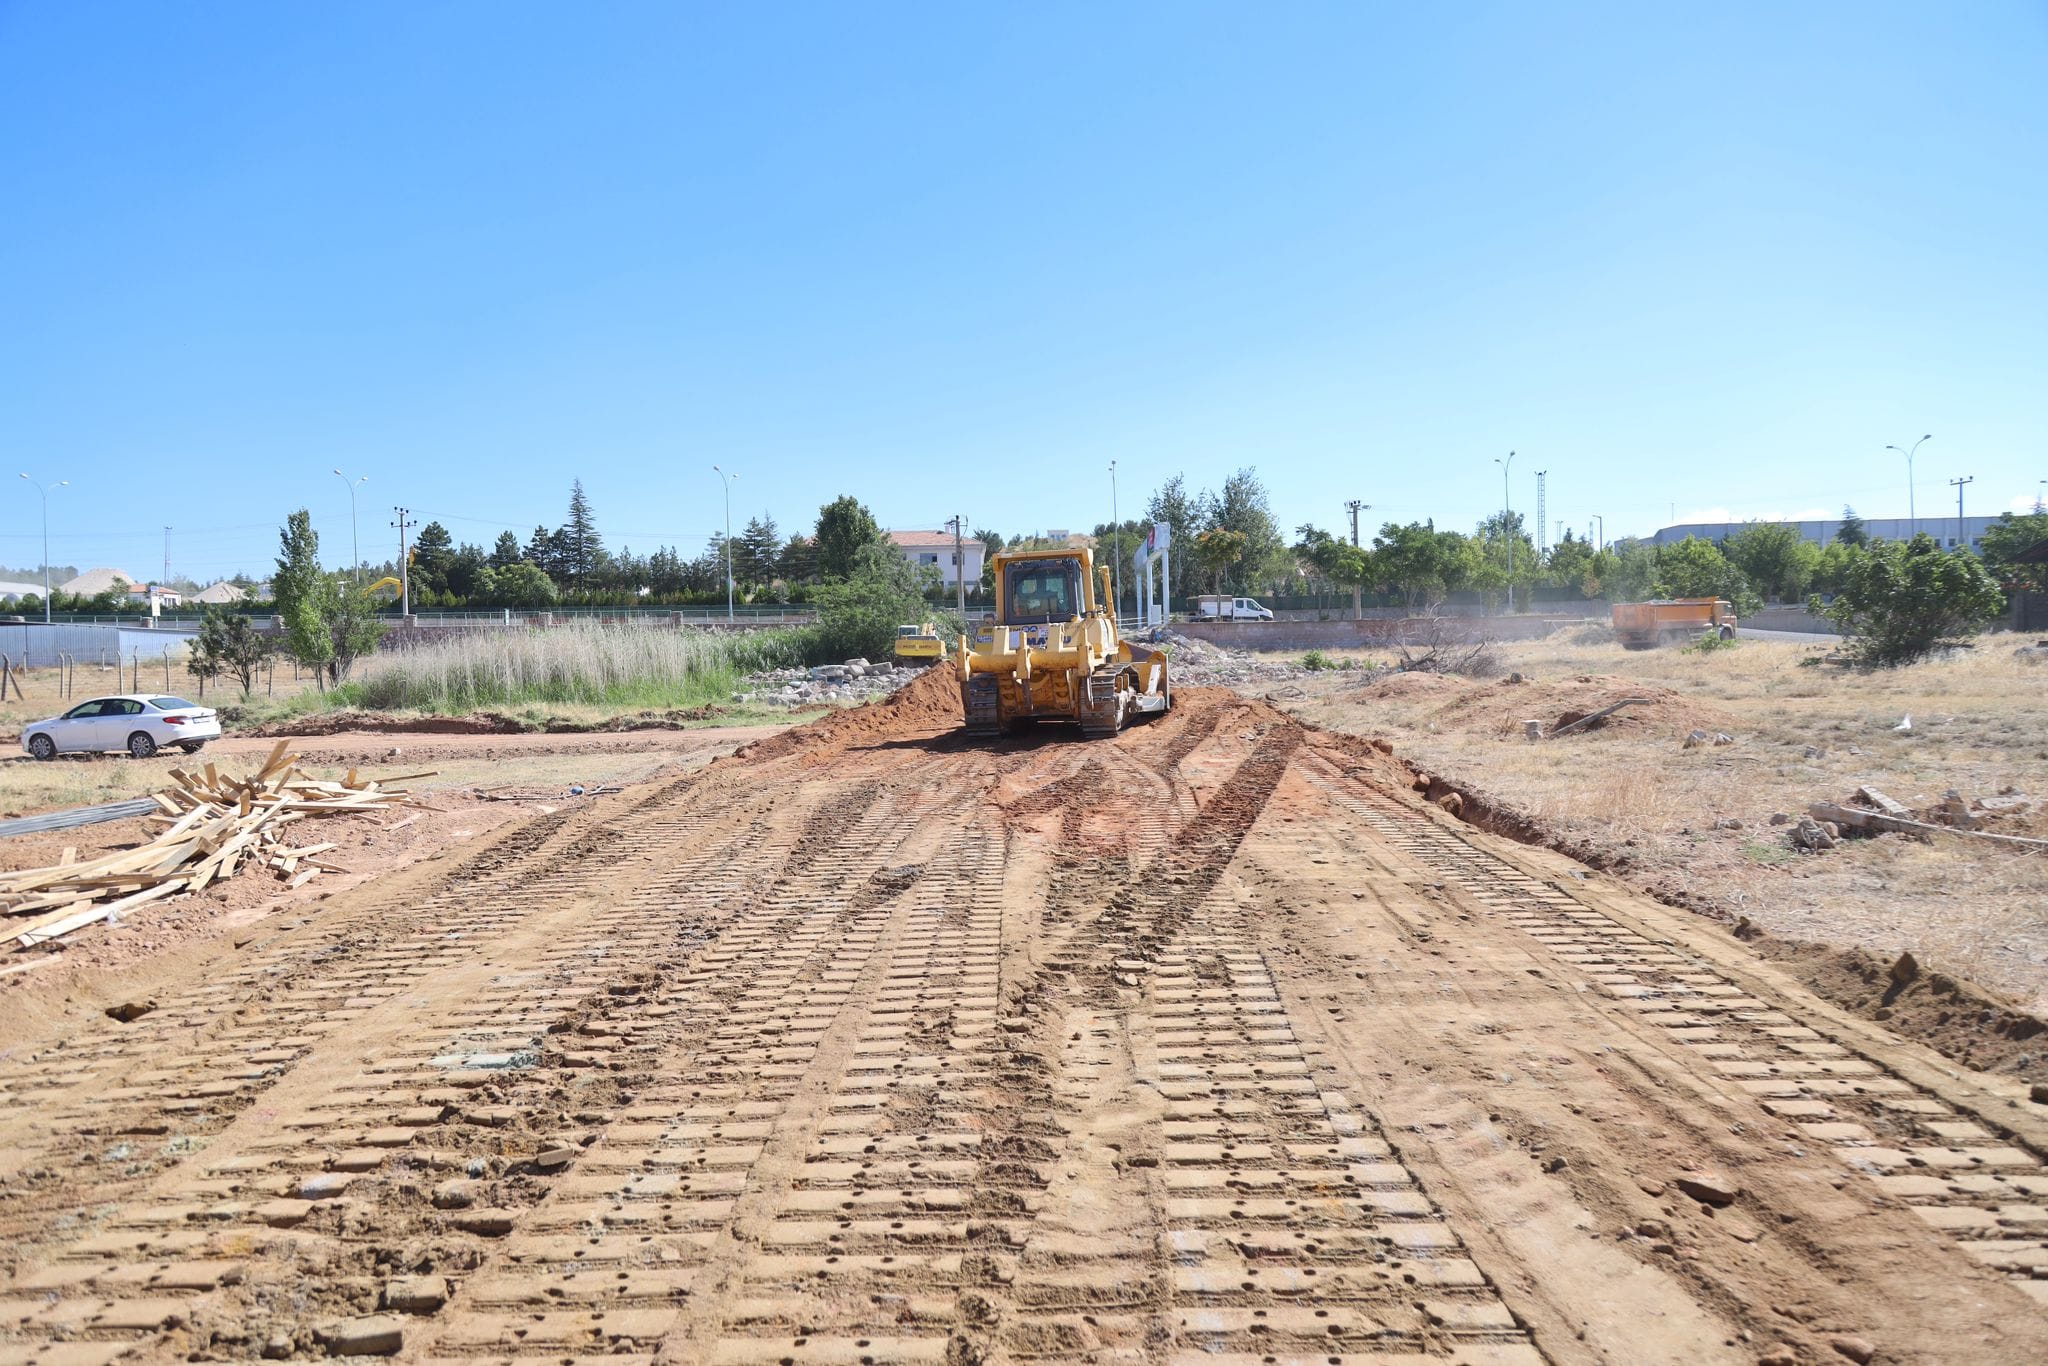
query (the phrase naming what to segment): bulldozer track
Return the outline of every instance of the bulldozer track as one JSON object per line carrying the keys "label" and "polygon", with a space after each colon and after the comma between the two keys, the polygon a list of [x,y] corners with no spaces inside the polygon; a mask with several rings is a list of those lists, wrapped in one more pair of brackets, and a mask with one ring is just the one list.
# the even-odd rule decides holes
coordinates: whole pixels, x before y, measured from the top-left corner
{"label": "bulldozer track", "polygon": [[[375,1355],[439,1362],[965,1363],[1011,1361],[1310,1363],[1754,1361],[1775,1343],[1816,1362],[1834,1334],[1866,1332],[1900,1360],[2026,1360],[2047,1351],[2040,1157],[1977,1083],[1948,1076],[1683,933],[1661,908],[1537,864],[1423,808],[1297,723],[1231,695],[1186,693],[1171,714],[1100,742],[960,748],[947,727],[721,765],[618,806],[532,820],[476,851],[338,898],[171,985],[138,1024],[94,1026],[0,1060],[0,1139],[16,1157],[0,1195],[7,1274],[0,1296],[0,1366]],[[1726,1205],[1678,1204],[1671,1171],[1741,1156]]]}

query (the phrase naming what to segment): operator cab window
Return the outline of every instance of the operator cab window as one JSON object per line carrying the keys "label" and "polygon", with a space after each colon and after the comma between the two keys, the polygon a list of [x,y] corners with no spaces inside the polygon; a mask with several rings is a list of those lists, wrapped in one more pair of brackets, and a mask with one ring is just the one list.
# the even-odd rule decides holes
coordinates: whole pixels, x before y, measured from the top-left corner
{"label": "operator cab window", "polygon": [[1007,589],[1006,622],[1013,624],[1037,624],[1067,621],[1079,615],[1081,597],[1077,565],[1070,560],[1021,561],[1008,566],[1006,576]]}

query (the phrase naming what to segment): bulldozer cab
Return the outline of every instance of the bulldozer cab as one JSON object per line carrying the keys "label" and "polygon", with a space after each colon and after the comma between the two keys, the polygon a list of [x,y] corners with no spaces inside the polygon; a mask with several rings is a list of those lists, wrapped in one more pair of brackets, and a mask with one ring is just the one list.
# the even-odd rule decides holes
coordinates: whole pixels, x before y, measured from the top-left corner
{"label": "bulldozer cab", "polygon": [[1037,625],[1068,621],[1094,610],[1086,579],[1087,558],[1085,551],[1052,555],[1039,555],[998,562],[1000,622],[1005,625]]}

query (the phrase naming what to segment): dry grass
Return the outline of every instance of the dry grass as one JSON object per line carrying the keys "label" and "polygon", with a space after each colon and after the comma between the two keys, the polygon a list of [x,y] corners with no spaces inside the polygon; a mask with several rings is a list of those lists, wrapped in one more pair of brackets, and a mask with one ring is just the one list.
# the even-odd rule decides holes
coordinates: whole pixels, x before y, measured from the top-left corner
{"label": "dry grass", "polygon": [[[1857,673],[1806,666],[1816,647],[1757,641],[1705,655],[1670,650],[1631,652],[1614,645],[1535,642],[1506,647],[1507,666],[1537,681],[1604,673],[1666,687],[1739,716],[1733,746],[1681,749],[1681,731],[1595,732],[1537,744],[1460,726],[1440,713],[1457,695],[1440,691],[1376,694],[1345,678],[1309,680],[1296,710],[1319,725],[1385,736],[1410,759],[1532,814],[1557,833],[1628,859],[1627,876],[1755,919],[1774,933],[1894,954],[1909,947],[1921,958],[2048,1010],[2048,855],[2020,854],[1953,837],[1930,844],[1899,836],[1854,841],[1825,856],[1794,855],[1773,814],[1798,815],[1814,800],[1844,800],[1865,783],[1918,807],[1954,788],[1971,798],[2016,790],[2036,799],[2030,812],[1996,827],[2009,833],[2048,836],[2048,667],[2014,657],[2011,638],[1992,637],[1977,650],[1891,672]],[[1893,729],[1910,715],[1911,732]]]}

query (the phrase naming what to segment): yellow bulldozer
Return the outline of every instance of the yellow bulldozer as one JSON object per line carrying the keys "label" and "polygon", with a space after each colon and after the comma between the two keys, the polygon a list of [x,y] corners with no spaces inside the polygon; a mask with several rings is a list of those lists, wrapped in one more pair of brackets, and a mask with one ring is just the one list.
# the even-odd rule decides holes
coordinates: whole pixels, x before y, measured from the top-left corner
{"label": "yellow bulldozer", "polygon": [[972,638],[961,636],[958,665],[967,736],[989,739],[1024,721],[1053,720],[1077,723],[1087,737],[1113,737],[1132,716],[1166,712],[1172,704],[1166,652],[1121,639],[1111,610],[1108,567],[1095,567],[1090,549],[1013,550],[994,557],[995,610]]}

